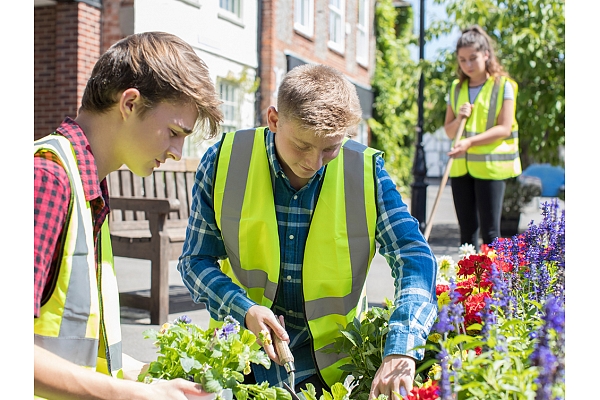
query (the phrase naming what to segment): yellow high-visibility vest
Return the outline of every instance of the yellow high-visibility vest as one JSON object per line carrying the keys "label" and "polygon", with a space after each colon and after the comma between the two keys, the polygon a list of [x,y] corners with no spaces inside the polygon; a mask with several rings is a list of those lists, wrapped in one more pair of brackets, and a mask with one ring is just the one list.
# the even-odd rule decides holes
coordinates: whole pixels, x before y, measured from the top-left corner
{"label": "yellow high-visibility vest", "polygon": [[[497,119],[503,104],[505,84],[507,80],[514,87],[514,99],[513,120],[510,136],[489,144],[470,147],[465,154],[454,159],[449,173],[449,177],[460,177],[468,173],[475,178],[491,180],[503,180],[520,175],[522,171],[519,154],[518,131],[518,125],[515,114],[518,85],[510,78],[502,76],[497,78],[490,77],[481,89],[475,100],[471,115],[465,125],[464,137],[471,137],[484,132],[497,124]],[[464,80],[460,87],[457,78],[452,84],[450,95],[450,103],[456,116],[461,105],[469,102],[468,81]]]}
{"label": "yellow high-visibility vest", "polygon": [[[319,375],[330,386],[341,380],[342,372],[338,367],[348,362],[348,355],[325,352],[340,334],[338,324],[345,326],[356,317],[360,318],[367,309],[366,290],[366,278],[375,250],[375,233],[377,214],[375,156],[381,152],[351,140],[345,140],[338,156],[327,164],[320,194],[312,219],[306,244],[302,269],[302,282],[305,315],[307,319]],[[271,307],[277,295],[280,267],[280,249],[271,173],[265,145],[265,127],[226,133],[220,146],[214,188],[214,198],[216,222],[222,234],[229,257],[221,262],[221,269],[232,281],[245,290],[249,298],[261,305]]]}
{"label": "yellow high-visibility vest", "polygon": [[68,139],[58,134],[52,134],[34,142],[34,155],[49,151],[58,156],[69,177],[71,188],[71,196],[65,228],[65,238],[53,291],[47,300],[41,305],[39,318],[34,318],[34,340],[35,344],[61,357],[85,368],[93,369],[102,373],[122,378],[122,353],[119,298],[108,223],[108,218],[102,225],[99,242],[100,265],[96,269],[92,216],[89,202],[85,198],[82,182],[73,148]]}

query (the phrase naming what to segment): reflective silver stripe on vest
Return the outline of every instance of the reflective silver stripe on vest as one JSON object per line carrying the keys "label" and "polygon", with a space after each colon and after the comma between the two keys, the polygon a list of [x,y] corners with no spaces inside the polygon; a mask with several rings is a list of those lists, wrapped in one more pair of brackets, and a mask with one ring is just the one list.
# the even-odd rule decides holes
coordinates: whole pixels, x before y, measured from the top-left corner
{"label": "reflective silver stripe on vest", "polygon": [[469,153],[468,158],[469,161],[483,162],[486,161],[490,162],[495,161],[510,161],[515,159],[519,157],[519,153],[503,154],[473,154]]}
{"label": "reflective silver stripe on vest", "polygon": [[[518,131],[511,131],[510,135],[502,140],[518,139]],[[469,131],[465,132],[464,136],[468,138],[468,137],[472,137],[477,135],[477,132],[476,132]]]}
{"label": "reflective silver stripe on vest", "polygon": [[488,117],[486,125],[486,130],[488,130],[494,126],[495,126],[496,116],[496,109],[498,102],[499,80],[501,79],[496,79],[493,86],[492,91],[490,98],[490,102],[488,112]]}
{"label": "reflective silver stripe on vest", "polygon": [[345,353],[327,353],[323,350],[330,349],[334,349],[334,344],[332,343],[315,352],[315,356],[316,358],[317,364],[321,370],[326,368],[334,364],[340,360],[349,357],[349,355]]}
{"label": "reflective silver stripe on vest", "polygon": [[358,303],[366,277],[370,250],[369,233],[366,218],[366,212],[364,184],[364,158],[363,153],[366,147],[357,142],[349,141],[344,144],[343,150],[344,164],[344,175],[346,214],[346,221],[352,273],[352,288],[350,293],[343,297],[325,297],[305,302],[305,308],[307,319],[311,320],[332,314],[347,315]]}
{"label": "reflective silver stripe on vest", "polygon": [[246,270],[241,268],[239,244],[239,222],[241,218],[242,205],[247,184],[254,139],[254,129],[236,131],[233,141],[230,158],[230,167],[227,172],[226,182],[223,196],[221,226],[222,236],[230,238],[226,243],[228,257],[233,271],[240,283],[249,289],[256,288],[265,288],[264,296],[274,302],[277,284],[268,280],[268,274],[262,270]]}
{"label": "reflective silver stripe on vest", "polygon": [[[68,171],[72,189],[70,203],[75,207],[70,213],[77,212],[77,232],[67,293],[58,337],[50,337],[35,334],[34,343],[49,351],[78,365],[92,368],[97,365],[99,339],[91,338],[86,338],[88,321],[91,310],[91,295],[89,269],[87,258],[89,251],[87,243],[83,217],[88,210],[82,210],[80,201],[75,200],[76,195],[74,185],[71,181],[76,175],[71,167],[69,160],[59,142],[52,147],[61,157],[64,166]],[[122,369],[122,357],[108,357],[112,362],[112,369],[109,363],[109,372]],[[109,346],[109,354],[122,354],[122,341]]]}
{"label": "reflective silver stripe on vest", "polygon": [[[86,235],[83,223],[83,211],[79,201],[72,201],[76,208],[72,212],[77,212],[77,219],[78,223],[75,250],[72,259],[72,266],[68,288],[66,297],[59,335],[59,337],[69,338],[86,336],[87,325],[91,307],[91,297],[89,279],[89,268],[87,260],[87,255],[89,251],[87,244]],[[58,146],[57,150],[60,154],[63,160],[68,160],[62,149]],[[70,177],[76,176],[71,169],[70,163],[66,162]],[[72,198],[76,195],[72,192]],[[71,350],[75,351],[76,347]]]}
{"label": "reflective silver stripe on vest", "polygon": [[[87,261],[88,250],[83,222],[83,212],[79,201],[74,200],[76,193],[72,190],[71,203],[76,208],[70,211],[77,214],[77,230],[74,254],[72,258],[72,265],[61,325],[58,337],[50,337],[35,335],[35,343],[51,352],[82,366],[95,366],[98,349],[98,339],[85,338],[91,304],[91,298],[89,278],[89,267]],[[69,160],[60,145],[53,147],[60,155],[62,160]],[[71,180],[74,175],[69,162],[64,162],[65,166],[68,170]]]}
{"label": "reflective silver stripe on vest", "polygon": [[[510,161],[514,160],[519,157],[518,151],[514,153],[506,154],[476,154],[468,153],[468,160],[478,162]],[[455,160],[462,159],[466,159],[464,154],[455,158]]]}
{"label": "reflective silver stripe on vest", "polygon": [[[110,346],[109,347],[109,354],[111,355],[110,359],[110,371],[111,373],[115,371],[121,370],[123,366],[122,364],[122,342],[120,341]],[[111,356],[116,354],[121,355],[120,357],[112,357],[114,356]]]}
{"label": "reflective silver stripe on vest", "polygon": [[89,367],[95,367],[97,361],[99,342],[97,339],[89,338],[74,338],[52,337],[45,336],[34,334],[34,341],[35,344],[51,352],[80,366]]}

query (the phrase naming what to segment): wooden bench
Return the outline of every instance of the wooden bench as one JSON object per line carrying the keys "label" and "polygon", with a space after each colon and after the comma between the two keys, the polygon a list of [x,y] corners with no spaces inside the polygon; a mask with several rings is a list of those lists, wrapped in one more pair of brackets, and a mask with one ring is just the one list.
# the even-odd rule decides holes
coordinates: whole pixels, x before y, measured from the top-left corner
{"label": "wooden bench", "polygon": [[178,259],[181,254],[192,200],[191,193],[199,158],[187,158],[180,161],[168,160],[147,177],[142,178],[132,173],[128,168],[124,167],[109,174],[108,179],[111,212],[109,222],[114,256],[151,260],[151,281],[150,296],[137,293],[120,293],[120,305],[150,311],[150,324],[160,324],[167,322],[169,313],[169,261]]}

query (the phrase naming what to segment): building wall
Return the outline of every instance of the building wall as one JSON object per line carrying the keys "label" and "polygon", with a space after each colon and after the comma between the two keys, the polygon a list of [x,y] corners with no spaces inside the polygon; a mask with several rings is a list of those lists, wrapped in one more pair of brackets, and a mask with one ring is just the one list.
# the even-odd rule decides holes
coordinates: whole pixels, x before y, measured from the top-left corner
{"label": "building wall", "polygon": [[373,30],[374,1],[369,1],[370,39],[368,65],[361,65],[356,60],[356,25],[358,17],[358,0],[346,0],[345,15],[345,50],[341,53],[329,48],[328,44],[329,36],[329,0],[314,0],[314,31],[312,36],[308,36],[294,29],[294,1],[263,0],[262,4],[261,45],[260,43],[261,77],[260,110],[261,124],[266,124],[266,111],[269,106],[276,104],[276,92],[280,82],[287,70],[287,56],[292,56],[306,63],[317,63],[329,65],[341,71],[356,85],[369,90],[374,68],[374,39]]}
{"label": "building wall", "polygon": [[82,2],[60,3],[53,5],[34,8],[35,29],[34,38],[34,135],[36,139],[52,132],[67,115],[75,118],[87,79],[99,54],[100,34],[100,10]]}
{"label": "building wall", "polygon": [[[238,84],[242,87],[243,92],[239,100],[239,128],[256,125],[255,94],[251,90],[257,75],[258,62],[257,39],[258,8],[257,1],[245,0],[240,2],[243,8],[239,18],[219,7],[219,2],[214,0],[146,0],[135,2],[131,0],[103,0],[101,8],[97,7],[98,2],[89,1],[56,2],[50,5],[46,1],[35,7],[34,59],[35,67],[34,87],[35,121],[35,139],[48,134],[67,116],[76,117],[87,80],[98,57],[117,41],[130,34],[147,31],[166,31],[179,36],[191,45],[208,66],[211,78],[216,85],[221,79]],[[198,157],[211,142],[188,143],[186,154]]]}
{"label": "building wall", "polygon": [[34,140],[52,132],[66,116],[76,117],[85,86],[95,63],[102,52],[125,35],[121,32],[120,11],[121,4],[133,6],[133,0],[103,0],[102,10],[93,2],[87,3],[83,1],[60,2],[34,7]]}
{"label": "building wall", "polygon": [[[252,127],[256,124],[255,99],[255,92],[249,92],[257,76],[258,61],[257,40],[258,5],[256,0],[241,0],[242,9],[240,19],[219,7],[219,2],[214,0],[146,0],[135,4],[135,32],[158,30],[170,32],[180,37],[192,46],[208,67],[211,79],[215,85],[224,80],[238,84],[242,91],[239,103],[239,117],[236,124],[238,128]],[[183,152],[188,156],[201,156],[207,147],[216,140],[202,141],[188,140]],[[241,78],[245,74],[246,80],[242,82]]]}

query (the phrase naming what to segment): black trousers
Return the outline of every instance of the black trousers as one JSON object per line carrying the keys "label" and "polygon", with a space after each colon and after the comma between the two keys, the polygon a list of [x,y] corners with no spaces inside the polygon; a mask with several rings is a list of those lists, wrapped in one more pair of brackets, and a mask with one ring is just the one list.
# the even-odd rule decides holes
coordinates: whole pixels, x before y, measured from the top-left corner
{"label": "black trousers", "polygon": [[460,229],[461,245],[466,243],[474,246],[479,251],[479,235],[485,244],[490,245],[496,237],[501,236],[500,229],[500,223],[504,194],[507,182],[503,180],[487,180],[474,178],[468,174],[460,177],[450,178],[455,209]]}

